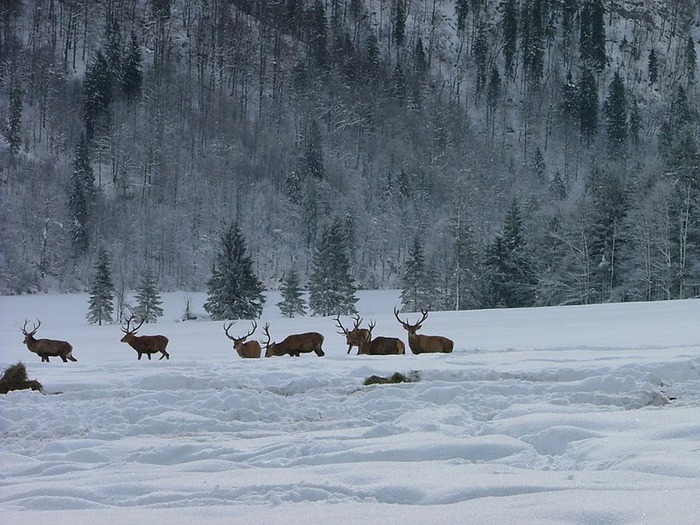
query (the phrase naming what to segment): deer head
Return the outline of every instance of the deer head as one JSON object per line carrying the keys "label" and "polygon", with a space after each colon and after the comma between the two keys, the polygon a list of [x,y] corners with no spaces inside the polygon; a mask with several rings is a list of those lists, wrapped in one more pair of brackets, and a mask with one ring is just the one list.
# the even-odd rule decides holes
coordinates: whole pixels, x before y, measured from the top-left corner
{"label": "deer head", "polygon": [[349,354],[353,346],[357,346],[359,348],[363,342],[368,342],[371,338],[371,330],[360,328],[360,324],[362,323],[362,319],[358,314],[353,315],[354,325],[353,329],[349,330],[343,326],[340,320],[340,315],[335,316],[335,320],[340,331],[338,333],[346,336],[346,342],[348,345],[348,352]]}
{"label": "deer head", "polygon": [[252,320],[252,330],[243,336],[238,338],[233,336],[229,333],[229,329],[235,324],[235,321],[230,322],[228,325],[224,325],[224,331],[226,335],[229,339],[233,341],[233,346],[236,351],[240,352],[245,343],[247,338],[251,336],[257,329],[257,324],[255,320]]}
{"label": "deer head", "polygon": [[37,324],[33,326],[32,330],[28,332],[26,329],[27,323],[28,325],[28,320],[25,320],[23,327],[21,329],[22,334],[25,336],[23,343],[26,344],[33,339],[37,331],[41,324],[41,320],[37,319]]}
{"label": "deer head", "polygon": [[404,329],[408,331],[409,335],[415,335],[417,331],[421,329],[423,322],[427,319],[428,315],[428,311],[424,309],[421,309],[422,318],[416,323],[412,324],[399,318],[399,310],[394,306],[394,314],[399,323],[403,326]]}
{"label": "deer head", "polygon": [[136,326],[130,329],[130,325],[134,318],[134,315],[132,315],[126,319],[126,325],[121,327],[122,332],[126,334],[121,340],[121,342],[127,342],[134,337],[138,329],[144,324],[145,318],[142,319],[140,323]]}

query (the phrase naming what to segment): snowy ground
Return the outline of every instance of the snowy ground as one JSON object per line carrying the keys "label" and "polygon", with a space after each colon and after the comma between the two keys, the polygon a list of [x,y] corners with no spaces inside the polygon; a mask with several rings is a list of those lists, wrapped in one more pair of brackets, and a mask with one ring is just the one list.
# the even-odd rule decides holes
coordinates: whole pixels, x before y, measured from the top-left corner
{"label": "snowy ground", "polygon": [[[136,352],[121,342],[120,326],[88,326],[85,321],[87,298],[83,295],[0,297],[0,368],[21,360],[52,396],[23,390],[0,397],[0,522],[4,524],[98,525],[139,523],[190,524],[316,523],[333,525],[379,523],[560,524],[698,524],[700,510],[700,300],[537,309],[430,313],[422,333],[447,335],[456,341],[453,355],[349,356],[331,318],[282,319],[271,297],[263,317],[276,341],[295,331],[318,330],[326,336],[324,359],[311,355],[244,361],[235,355],[218,322],[181,320],[185,294],[166,295],[166,316],[156,325],[145,325],[139,333],[162,333],[170,338],[171,361],[136,361]],[[69,339],[78,363],[42,362],[22,345],[21,323],[39,317],[43,323],[36,337]],[[399,303],[397,291],[361,293],[360,312],[377,321],[376,335],[406,336],[390,312]],[[387,375],[418,371],[420,382],[366,387],[361,384],[370,374]],[[202,312],[202,295],[191,295],[196,312]],[[248,324],[240,321],[233,331],[246,332]]]}

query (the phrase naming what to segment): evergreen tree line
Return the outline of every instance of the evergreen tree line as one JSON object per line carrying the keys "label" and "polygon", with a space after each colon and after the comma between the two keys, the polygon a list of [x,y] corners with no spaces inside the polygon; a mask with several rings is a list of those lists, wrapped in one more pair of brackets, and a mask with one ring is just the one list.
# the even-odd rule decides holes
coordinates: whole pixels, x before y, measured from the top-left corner
{"label": "evergreen tree line", "polygon": [[[682,298],[700,295],[700,184],[698,143],[700,126],[692,5],[688,1],[638,17],[632,2],[623,9],[599,0],[556,2],[542,0],[458,1],[441,18],[397,0],[387,3],[301,1],[173,1],[69,2],[58,11],[38,1],[4,3],[0,10],[0,118],[4,142],[0,148],[0,289],[8,294],[49,289],[93,289],[85,276],[101,260],[100,246],[110,246],[116,280],[128,287],[139,286],[144,268],[152,268],[164,289],[226,289],[208,301],[212,316],[259,316],[263,286],[280,288],[291,297],[284,307],[291,316],[308,309],[321,315],[349,312],[355,287],[402,287],[404,309],[493,307]],[[225,261],[239,256],[218,243],[222,225],[232,221],[249,242],[244,283],[229,281]],[[252,304],[231,306],[226,299],[241,293],[237,287],[254,290]],[[306,281],[310,304],[304,304],[298,291]],[[332,273],[321,261],[331,260],[338,270]]]}

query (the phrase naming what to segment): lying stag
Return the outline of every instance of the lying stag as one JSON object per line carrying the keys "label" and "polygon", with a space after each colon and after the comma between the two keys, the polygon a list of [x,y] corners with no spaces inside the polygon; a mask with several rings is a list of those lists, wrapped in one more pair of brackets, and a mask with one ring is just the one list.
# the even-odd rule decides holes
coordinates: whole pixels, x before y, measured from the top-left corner
{"label": "lying stag", "polygon": [[394,307],[394,315],[399,322],[408,333],[408,340],[409,346],[413,354],[430,353],[452,353],[454,344],[453,341],[445,337],[441,336],[418,335],[417,332],[422,326],[422,324],[428,316],[428,310],[421,310],[422,317],[417,323],[411,324],[399,318],[399,311]]}
{"label": "lying stag", "polygon": [[77,360],[72,356],[73,346],[65,341],[46,339],[35,339],[34,336],[41,324],[41,321],[37,319],[38,324],[35,325],[31,331],[27,332],[26,328],[28,321],[25,321],[21,331],[24,336],[24,342],[30,351],[40,356],[42,362],[50,362],[50,357],[60,357],[63,362],[71,361],[76,362]]}
{"label": "lying stag", "polygon": [[322,349],[322,345],[324,338],[322,334],[315,332],[311,332],[291,335],[287,337],[280,343],[271,342],[271,338],[269,332],[269,323],[266,323],[263,330],[267,338],[263,343],[266,349],[265,357],[289,355],[295,357],[299,357],[301,353],[308,353],[313,352],[320,357],[326,355]]}
{"label": "lying stag", "polygon": [[371,333],[369,329],[359,328],[362,320],[357,313],[354,317],[354,327],[351,331],[345,328],[340,321],[340,315],[336,316],[335,320],[338,326],[341,330],[339,334],[346,336],[346,342],[348,345],[347,355],[350,353],[353,346],[357,346],[359,354],[359,348],[362,342],[368,342],[371,338]]}
{"label": "lying stag", "polygon": [[127,326],[120,328],[125,334],[121,341],[130,345],[138,354],[138,360],[140,360],[143,354],[147,355],[148,359],[151,360],[151,354],[161,353],[161,361],[164,357],[169,360],[169,354],[166,350],[169,340],[168,338],[162,335],[146,336],[136,336],[135,333],[143,324],[145,319],[142,319],[140,323],[135,327],[130,329],[130,324],[134,317],[133,315],[125,321]]}
{"label": "lying stag", "polygon": [[227,337],[233,341],[233,347],[241,358],[261,358],[261,344],[256,340],[246,342],[246,339],[254,333],[257,327],[257,323],[253,320],[252,322],[253,328],[249,333],[239,338],[231,336],[228,331],[235,323],[235,321],[229,323],[228,326],[224,325],[224,330]]}
{"label": "lying stag", "polygon": [[377,324],[373,322],[369,322],[369,331],[370,335],[369,339],[361,341],[359,345],[358,355],[401,355],[405,354],[405,345],[400,339],[396,338],[379,336],[373,339],[371,337],[372,331]]}

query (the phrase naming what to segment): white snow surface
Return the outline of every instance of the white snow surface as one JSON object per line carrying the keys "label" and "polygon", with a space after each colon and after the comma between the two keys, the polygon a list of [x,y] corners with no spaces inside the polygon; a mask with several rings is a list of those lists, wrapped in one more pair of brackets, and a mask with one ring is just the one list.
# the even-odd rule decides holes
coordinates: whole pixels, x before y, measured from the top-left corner
{"label": "white snow surface", "polygon": [[[280,296],[271,292],[259,326],[268,321],[274,341],[294,332],[317,330],[325,336],[323,359],[312,354],[245,361],[235,354],[219,323],[203,315],[203,294],[163,294],[165,314],[157,324],[144,325],[138,333],[168,335],[171,360],[137,360],[136,352],[121,342],[120,325],[88,326],[86,295],[45,295],[0,297],[0,367],[23,361],[31,378],[40,380],[49,395],[21,390],[0,397],[0,522],[4,524],[88,525],[146,523],[171,524],[399,524],[700,524],[700,300],[480,311],[431,312],[420,333],[446,335],[456,342],[450,355],[410,355],[376,357],[351,355],[330,317],[283,318],[275,305]],[[358,309],[365,320],[376,320],[375,334],[407,338],[392,313],[399,291],[360,291]],[[38,318],[43,321],[36,337],[70,340],[78,363],[42,362],[22,344],[21,324]],[[363,387],[365,377],[395,373],[418,374],[417,382]],[[190,298],[200,319],[181,322],[186,297]],[[251,325],[240,320],[231,332],[245,334]]]}

